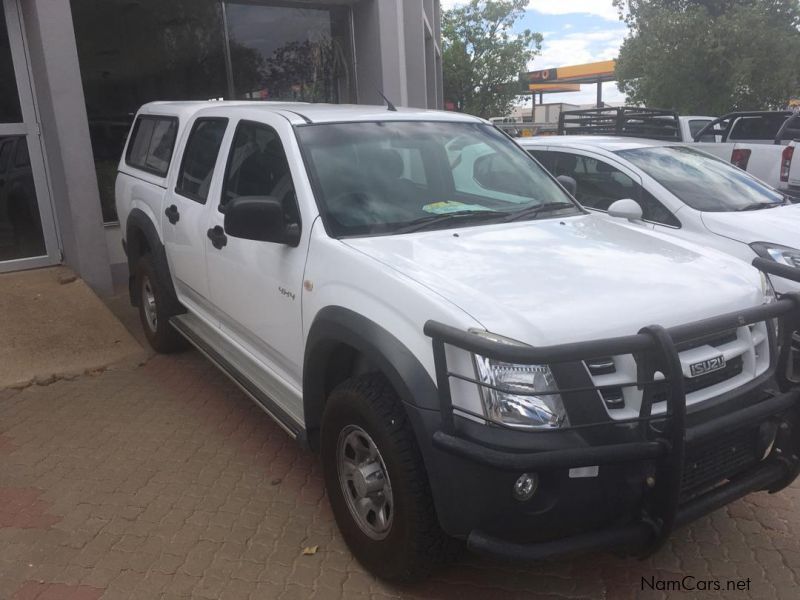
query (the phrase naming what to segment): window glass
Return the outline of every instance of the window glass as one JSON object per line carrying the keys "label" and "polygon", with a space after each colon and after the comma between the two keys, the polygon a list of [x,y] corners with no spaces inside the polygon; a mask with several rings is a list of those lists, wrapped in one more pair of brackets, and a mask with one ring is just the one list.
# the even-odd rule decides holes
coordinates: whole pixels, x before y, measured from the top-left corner
{"label": "window glass", "polygon": [[687,146],[663,146],[618,151],[618,154],[637,166],[656,180],[679,199],[696,210],[714,212],[724,212],[757,208],[764,208],[783,203],[784,197],[778,192],[741,170],[722,160]]}
{"label": "window glass", "polygon": [[140,116],[137,120],[131,138],[126,159],[127,164],[140,169],[151,172],[163,177],[167,174],[177,133],[178,121],[173,117]]}
{"label": "window glass", "polygon": [[135,123],[128,149],[128,154],[125,161],[130,165],[142,168],[146,163],[147,153],[155,124],[155,119],[150,118],[140,117]]}
{"label": "window glass", "polygon": [[[692,139],[707,125],[712,121],[709,119],[695,119],[689,121],[689,128]],[[707,133],[698,141],[703,142],[716,142],[716,136],[712,133]]]}
{"label": "window glass", "polygon": [[[405,121],[310,125],[296,128],[297,135],[309,166],[320,210],[332,235],[347,236],[401,233],[410,228],[459,226],[455,219],[465,217],[471,225],[481,222],[496,222],[513,218],[546,218],[580,213],[580,209],[522,149],[493,127],[479,124]],[[527,208],[542,211],[528,213]]]}
{"label": "window glass", "polygon": [[215,118],[201,118],[194,122],[184,153],[176,187],[176,192],[204,204],[207,197],[223,136],[227,125],[227,119]]}
{"label": "window glass", "polygon": [[22,116],[19,101],[8,33],[4,10],[0,10],[0,123],[21,122]]}
{"label": "window glass", "polygon": [[10,160],[11,155],[14,145],[12,140],[3,140],[0,137],[0,173],[4,173],[8,167]]}
{"label": "window glass", "polygon": [[354,78],[350,28],[349,8],[342,6],[335,7],[277,6],[264,3],[228,1],[225,6],[232,67],[233,95],[240,98],[291,100],[334,103],[351,101],[353,97]]}
{"label": "window glass", "polygon": [[623,199],[632,199],[638,202],[642,209],[644,220],[676,227],[681,225],[666,207],[636,181],[616,167],[608,163],[591,157],[564,152],[539,152],[547,155],[544,159],[554,176],[566,175],[575,179],[577,186],[576,197],[584,206],[605,212],[613,202]]}
{"label": "window glass", "polygon": [[220,207],[224,206],[229,201],[242,196],[271,196],[282,201],[288,222],[298,222],[299,216],[296,205],[295,192],[287,158],[278,134],[269,126],[242,120],[237,127],[227,164],[223,190]]}
{"label": "window glass", "polygon": [[[91,141],[104,221],[115,221],[114,185],[116,173],[135,114],[142,104],[158,100],[204,100],[228,97],[225,56],[225,39],[219,0],[139,0],[126,2],[103,0],[70,0]],[[254,68],[243,63],[233,66],[244,71]]]}
{"label": "window glass", "polygon": [[748,117],[743,117],[736,119],[728,137],[729,140],[738,140],[742,141],[751,140],[773,140],[784,123],[787,117],[779,113],[780,114]]}
{"label": "window glass", "polygon": [[21,143],[17,144],[14,162],[15,167],[26,167],[30,165],[30,161],[27,143],[24,137],[21,137]]}

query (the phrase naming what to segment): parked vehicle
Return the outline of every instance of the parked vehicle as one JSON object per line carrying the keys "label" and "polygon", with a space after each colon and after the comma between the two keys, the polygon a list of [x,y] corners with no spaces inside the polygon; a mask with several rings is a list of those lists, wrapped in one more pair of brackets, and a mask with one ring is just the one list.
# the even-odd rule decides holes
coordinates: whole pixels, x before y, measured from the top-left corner
{"label": "parked vehicle", "polygon": [[[615,217],[622,217],[644,228],[676,236],[701,245],[717,249],[750,262],[757,256],[794,268],[800,268],[800,205],[790,203],[782,194],[745,172],[692,146],[646,139],[590,136],[557,136],[542,140],[528,139],[517,142],[555,176],[568,176],[576,182],[575,196],[585,208]],[[773,277],[773,283],[779,292],[800,291],[800,283]],[[800,335],[795,342],[800,351]]]}
{"label": "parked vehicle", "polygon": [[[607,107],[609,108],[581,109],[562,112],[559,117],[558,131],[559,135],[591,135],[639,137],[691,143],[699,133],[716,119],[712,116],[679,116],[675,111],[634,107]],[[703,134],[701,141],[716,141],[713,133]]]}
{"label": "parked vehicle", "polygon": [[116,197],[131,274],[130,291],[149,341],[158,352],[176,351],[188,338],[292,436],[320,453],[326,489],[338,524],[355,557],[381,578],[404,581],[424,575],[445,558],[457,538],[478,552],[526,560],[609,547],[640,553],[656,550],[674,528],[755,490],[777,491],[794,481],[798,468],[798,388],[784,378],[789,335],[800,327],[800,297],[776,296],[763,271],[795,276],[789,267],[761,260],[761,273],[736,258],[586,212],[535,161],[489,123],[460,114],[373,107],[265,103],[148,103],[138,113],[118,170]]}
{"label": "parked vehicle", "polygon": [[561,114],[558,134],[565,135],[634,137],[672,142],[697,143],[703,150],[721,158],[750,173],[796,201],[800,200],[800,152],[795,152],[800,136],[800,114],[777,111],[743,112],[732,113],[719,118],[693,116],[678,116],[674,111],[628,107],[567,111]]}
{"label": "parked vehicle", "polygon": [[706,143],[702,144],[704,150],[732,163],[779,190],[796,201],[800,200],[800,113],[788,111],[755,111],[730,113],[711,122],[696,134],[696,141],[718,140],[718,143]]}

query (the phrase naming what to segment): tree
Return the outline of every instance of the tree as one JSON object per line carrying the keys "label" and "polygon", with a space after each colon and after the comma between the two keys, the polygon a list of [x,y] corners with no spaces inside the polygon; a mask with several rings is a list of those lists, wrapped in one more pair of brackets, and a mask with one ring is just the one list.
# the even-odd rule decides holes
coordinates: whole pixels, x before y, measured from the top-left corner
{"label": "tree", "polygon": [[800,69],[796,63],[800,54],[800,3],[796,0],[613,0],[630,31],[620,50],[617,68],[618,85],[632,103],[673,109],[686,114],[723,114],[734,110],[783,109],[791,97],[800,95]]}
{"label": "tree", "polygon": [[508,113],[519,91],[518,81],[520,73],[527,70],[527,65],[540,50],[542,38],[541,34],[529,31],[515,32],[511,28],[523,16],[528,0],[471,0],[464,5],[443,12],[442,28],[444,93],[446,100],[453,102],[458,110],[483,117],[502,116]]}

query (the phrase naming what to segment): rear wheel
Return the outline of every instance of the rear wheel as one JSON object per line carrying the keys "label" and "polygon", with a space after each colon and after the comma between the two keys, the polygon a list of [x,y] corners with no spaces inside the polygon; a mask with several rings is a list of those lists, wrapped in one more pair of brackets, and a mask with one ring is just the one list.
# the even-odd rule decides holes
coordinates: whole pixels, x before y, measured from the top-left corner
{"label": "rear wheel", "polygon": [[379,374],[367,374],[344,382],[334,390],[327,402],[321,429],[321,455],[326,488],[339,529],[353,554],[370,572],[384,579],[394,581],[411,581],[425,576],[446,557],[455,540],[448,538],[439,527],[427,476],[415,438],[399,399],[386,378]]}
{"label": "rear wheel", "polygon": [[168,307],[175,304],[167,301],[167,291],[162,283],[155,269],[150,255],[146,254],[140,258],[137,264],[135,274],[135,288],[137,296],[140,320],[146,337],[153,349],[160,353],[171,353],[181,351],[188,347],[188,343],[169,323],[169,319],[176,314],[171,312]]}

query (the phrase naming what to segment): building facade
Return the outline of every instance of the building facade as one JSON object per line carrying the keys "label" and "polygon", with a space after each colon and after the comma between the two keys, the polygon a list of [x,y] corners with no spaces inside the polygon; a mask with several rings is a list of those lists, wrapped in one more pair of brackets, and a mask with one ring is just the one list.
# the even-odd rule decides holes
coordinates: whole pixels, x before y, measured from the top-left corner
{"label": "building facade", "polygon": [[2,0],[0,19],[0,272],[66,263],[99,293],[106,294],[128,277],[112,195],[116,169],[134,112],[141,104],[154,100],[237,99],[379,104],[383,93],[399,106],[442,108],[442,85],[439,0],[330,0],[326,1],[196,0]]}

